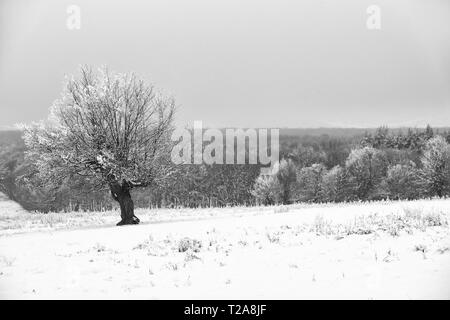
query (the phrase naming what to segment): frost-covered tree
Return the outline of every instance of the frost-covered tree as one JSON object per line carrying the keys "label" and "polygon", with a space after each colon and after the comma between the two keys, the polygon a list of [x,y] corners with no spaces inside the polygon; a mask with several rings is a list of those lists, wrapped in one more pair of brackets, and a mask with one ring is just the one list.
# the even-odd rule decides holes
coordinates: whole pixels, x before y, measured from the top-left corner
{"label": "frost-covered tree", "polygon": [[255,180],[254,188],[251,193],[255,198],[258,203],[264,205],[273,205],[277,203],[280,199],[281,187],[276,177],[271,175],[261,175]]}
{"label": "frost-covered tree", "polygon": [[287,160],[283,159],[275,165],[274,170],[274,175],[277,179],[280,187],[281,188],[280,199],[283,204],[288,204],[292,201],[291,196],[297,179],[296,172],[296,167],[292,160]]}
{"label": "frost-covered tree", "polygon": [[298,195],[298,199],[304,201],[310,201],[317,202],[321,201],[322,182],[323,176],[327,173],[326,167],[322,164],[313,164],[312,166],[301,169],[298,175],[298,186],[297,191]]}
{"label": "frost-covered tree", "polygon": [[372,199],[376,192],[376,187],[386,175],[387,167],[387,162],[383,151],[369,147],[364,147],[364,148],[352,150],[346,162],[346,166],[349,176],[349,182],[352,186],[353,192],[359,199],[363,200]]}
{"label": "frost-covered tree", "polygon": [[134,214],[134,206],[130,191],[134,187],[149,186],[164,178],[170,170],[170,136],[172,131],[174,111],[174,100],[156,92],[153,86],[147,85],[133,74],[121,74],[111,73],[105,68],[94,73],[89,67],[82,67],[80,77],[67,79],[61,98],[53,104],[48,120],[28,126],[24,126],[24,138],[28,148],[27,156],[33,159],[41,178],[50,184],[59,184],[67,178],[80,176],[97,182],[98,187],[105,186],[109,187],[113,199],[119,203],[121,212],[121,220],[118,225],[139,223],[139,219]]}
{"label": "frost-covered tree", "polygon": [[421,159],[423,167],[422,177],[425,183],[428,195],[442,197],[450,194],[450,146],[442,136],[437,136],[426,142],[424,153],[422,159]]}
{"label": "frost-covered tree", "polygon": [[262,174],[255,181],[251,194],[254,196],[258,203],[269,205],[277,203],[288,204],[292,201],[292,193],[293,193],[296,181],[296,168],[292,160],[287,160],[283,159],[276,163],[272,169],[270,175]]}
{"label": "frost-covered tree", "polygon": [[10,156],[9,152],[11,148],[2,147],[0,150],[0,192],[5,194],[10,199],[16,201],[15,194],[15,184],[14,182],[15,178],[12,173],[14,172],[17,164],[17,159]]}
{"label": "frost-covered tree", "polygon": [[293,151],[289,153],[289,157],[297,166],[302,168],[305,167],[312,166],[313,164],[326,162],[327,154],[321,150],[316,150],[311,146],[299,146],[301,147],[296,147]]}
{"label": "frost-covered tree", "polygon": [[345,169],[338,165],[327,171],[323,175],[321,185],[321,201],[328,202],[339,202],[343,201],[352,200],[352,195],[349,189],[347,178],[347,173]]}
{"label": "frost-covered tree", "polygon": [[397,164],[389,167],[387,172],[387,176],[385,180],[388,193],[390,198],[397,199],[406,199],[410,200],[418,198],[420,196],[422,189],[422,185],[420,179],[420,171],[414,162],[410,161],[409,163],[403,164]]}

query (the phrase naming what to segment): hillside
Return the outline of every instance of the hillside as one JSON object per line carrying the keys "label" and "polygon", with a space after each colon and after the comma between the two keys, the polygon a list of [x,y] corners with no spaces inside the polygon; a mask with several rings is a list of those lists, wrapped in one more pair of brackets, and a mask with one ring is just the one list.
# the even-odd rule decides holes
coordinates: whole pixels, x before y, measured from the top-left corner
{"label": "hillside", "polygon": [[[385,202],[332,205],[297,205],[261,208],[243,208],[147,211],[138,213],[145,222],[140,226],[113,227],[107,219],[117,219],[118,213],[75,213],[64,216],[52,215],[48,217],[45,231],[34,232],[26,226],[21,230],[19,222],[14,225],[24,233],[11,235],[3,231],[0,237],[0,298],[53,299],[89,298],[114,299],[364,299],[450,299],[450,233],[448,223],[450,208],[450,200],[422,200],[409,202]],[[88,221],[85,217],[99,215],[106,220]],[[82,229],[74,221],[82,221]],[[62,227],[72,230],[57,230]]]}

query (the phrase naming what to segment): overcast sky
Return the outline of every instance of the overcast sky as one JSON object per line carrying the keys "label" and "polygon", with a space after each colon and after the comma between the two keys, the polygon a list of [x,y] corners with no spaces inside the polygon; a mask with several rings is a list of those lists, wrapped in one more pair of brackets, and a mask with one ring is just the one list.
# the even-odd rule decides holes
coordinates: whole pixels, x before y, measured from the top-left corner
{"label": "overcast sky", "polygon": [[[61,94],[63,75],[76,73],[80,64],[89,64],[95,67],[105,64],[112,70],[123,72],[133,71],[175,97],[178,105],[177,123],[181,125],[200,119],[208,126],[259,127],[306,127],[337,126],[374,127],[384,124],[392,126],[418,126],[428,123],[438,126],[450,126],[450,1],[446,0],[301,0],[177,0],[123,1],[0,0],[0,127],[47,118],[49,105]],[[367,7],[376,3],[381,9],[381,30],[370,30],[366,27]],[[72,3],[81,8],[81,30],[68,30],[66,23],[68,16],[66,9]]]}

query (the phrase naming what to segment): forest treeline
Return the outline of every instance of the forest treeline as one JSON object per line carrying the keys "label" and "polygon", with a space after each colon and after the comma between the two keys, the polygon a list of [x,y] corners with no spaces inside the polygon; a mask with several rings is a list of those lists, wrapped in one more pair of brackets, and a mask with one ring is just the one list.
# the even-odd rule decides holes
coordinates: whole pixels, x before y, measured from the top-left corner
{"label": "forest treeline", "polygon": [[[397,199],[413,199],[438,196],[450,196],[450,129],[434,129],[429,126],[425,129],[390,129],[382,127],[376,130],[330,129],[321,132],[314,128],[309,135],[307,130],[282,129],[280,133],[280,162],[274,166],[271,174],[260,175],[260,165],[181,165],[164,180],[148,187],[133,191],[135,207],[196,207],[291,203],[298,202],[336,202],[362,200]],[[106,210],[116,206],[108,189],[81,177],[69,177],[59,185],[46,185],[34,179],[37,170],[32,162],[24,156],[26,148],[20,131],[2,131],[0,135],[0,191],[29,210],[47,211]]]}

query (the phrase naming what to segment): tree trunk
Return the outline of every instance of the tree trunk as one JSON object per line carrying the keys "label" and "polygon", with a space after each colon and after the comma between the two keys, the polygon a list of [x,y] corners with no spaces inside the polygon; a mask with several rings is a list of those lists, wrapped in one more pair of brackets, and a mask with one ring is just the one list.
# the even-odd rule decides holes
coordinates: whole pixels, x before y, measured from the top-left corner
{"label": "tree trunk", "polygon": [[137,224],[141,221],[134,215],[134,204],[130,192],[131,186],[127,181],[123,180],[121,184],[116,181],[110,182],[109,187],[110,185],[111,194],[114,200],[115,200],[119,203],[121,212],[121,221],[117,224],[118,226],[123,225],[133,224]]}

